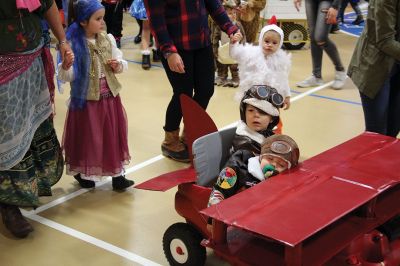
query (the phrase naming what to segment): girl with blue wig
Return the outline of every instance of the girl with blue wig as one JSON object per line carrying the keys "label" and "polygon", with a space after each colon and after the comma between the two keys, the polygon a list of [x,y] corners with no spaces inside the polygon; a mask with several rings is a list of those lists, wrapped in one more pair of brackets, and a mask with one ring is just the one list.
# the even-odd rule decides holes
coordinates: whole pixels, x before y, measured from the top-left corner
{"label": "girl with blue wig", "polygon": [[104,17],[105,13],[104,8],[99,1],[87,0],[77,0],[73,6],[73,22],[67,30],[67,39],[72,45],[72,49],[75,55],[74,64],[68,64],[71,60],[65,60],[59,63],[58,80],[71,83],[71,94],[68,113],[66,119],[62,145],[65,155],[65,161],[67,168],[67,174],[73,175],[83,189],[95,187],[95,181],[100,181],[103,177],[112,176],[112,185],[114,190],[122,190],[132,186],[134,182],[124,177],[124,165],[128,164],[130,159],[127,137],[127,118],[119,94],[121,85],[116,78],[115,74],[123,72],[127,67],[127,62],[122,59],[122,52],[117,48],[115,39],[111,34],[107,35],[104,31],[105,27]]}

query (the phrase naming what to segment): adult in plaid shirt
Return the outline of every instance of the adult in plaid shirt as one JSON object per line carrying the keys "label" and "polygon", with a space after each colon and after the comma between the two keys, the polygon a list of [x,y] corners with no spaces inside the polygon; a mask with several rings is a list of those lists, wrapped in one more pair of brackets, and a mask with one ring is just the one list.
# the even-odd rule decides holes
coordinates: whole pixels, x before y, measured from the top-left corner
{"label": "adult in plaid shirt", "polygon": [[145,5],[150,23],[151,30],[162,56],[162,63],[173,90],[173,95],[166,111],[165,132],[165,138],[161,145],[163,155],[178,161],[189,161],[188,151],[183,138],[179,136],[179,128],[182,117],[181,107],[179,97],[181,93],[192,96],[205,110],[214,92],[214,62],[210,36],[210,30],[208,26],[208,13],[219,27],[231,37],[238,29],[230,20],[219,0],[144,0]]}

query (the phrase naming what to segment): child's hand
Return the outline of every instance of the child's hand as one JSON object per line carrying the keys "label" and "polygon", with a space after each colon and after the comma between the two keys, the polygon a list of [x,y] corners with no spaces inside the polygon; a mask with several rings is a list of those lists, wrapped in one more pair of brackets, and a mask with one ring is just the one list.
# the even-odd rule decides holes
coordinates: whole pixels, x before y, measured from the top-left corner
{"label": "child's hand", "polygon": [[62,67],[64,70],[68,70],[72,65],[74,61],[74,55],[72,51],[66,51],[64,55],[64,57],[62,63]]}
{"label": "child's hand", "polygon": [[243,36],[240,31],[239,29],[236,33],[231,35],[230,38],[232,44],[237,43],[235,42],[240,42],[242,40]]}
{"label": "child's hand", "polygon": [[108,65],[112,68],[113,72],[117,72],[119,71],[121,67],[121,63],[118,60],[114,59],[111,59],[107,60],[107,65]]}
{"label": "child's hand", "polygon": [[290,96],[289,96],[285,98],[284,101],[284,107],[283,108],[284,110],[288,110],[290,107]]}

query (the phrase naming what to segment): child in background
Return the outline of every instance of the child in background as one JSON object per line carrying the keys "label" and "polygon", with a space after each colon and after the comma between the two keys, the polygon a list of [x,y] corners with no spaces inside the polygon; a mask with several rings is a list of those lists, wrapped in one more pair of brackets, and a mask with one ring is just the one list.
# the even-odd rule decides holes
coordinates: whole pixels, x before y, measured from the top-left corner
{"label": "child in background", "polygon": [[[215,22],[211,20],[212,26],[212,40],[213,50],[215,58],[217,71],[217,76],[214,82],[215,85],[220,86],[239,87],[239,71],[237,63],[229,62],[223,62],[220,57],[219,52],[222,46],[229,44],[230,40],[229,36],[225,33],[217,26]],[[237,21],[237,10],[236,12],[237,5],[234,0],[224,0],[223,5],[230,20],[237,26],[244,37],[240,42],[241,43],[247,42],[246,41],[245,33],[243,27],[239,21]],[[228,70],[230,70],[232,79],[228,81]]]}
{"label": "child in background", "polygon": [[243,38],[242,33],[239,32],[234,35],[231,45],[231,57],[237,61],[239,66],[240,87],[241,91],[237,96],[240,100],[242,93],[253,85],[262,84],[275,88],[284,98],[284,110],[289,109],[290,105],[290,100],[289,73],[291,65],[291,55],[281,49],[284,38],[284,34],[282,29],[273,23],[276,23],[276,18],[272,17],[269,25],[263,27],[259,36],[259,46],[254,46],[250,44],[241,45],[237,43]]}
{"label": "child in background", "polygon": [[134,182],[125,178],[123,165],[128,164],[130,159],[127,138],[127,118],[119,94],[121,85],[116,78],[115,74],[120,73],[127,68],[127,62],[122,59],[122,53],[116,46],[116,42],[113,35],[104,33],[105,24],[103,19],[105,12],[104,8],[98,1],[88,0],[78,0],[74,5],[74,21],[67,30],[67,40],[71,42],[75,57],[73,65],[66,60],[59,64],[58,78],[63,81],[71,82],[71,97],[65,125],[63,140],[63,146],[68,174],[72,174],[83,188],[90,188],[96,186],[94,181],[98,181],[105,176],[112,176],[112,185],[114,190],[122,190],[133,185]]}
{"label": "child in background", "polygon": [[147,70],[151,68],[150,54],[150,49],[152,45],[151,43],[150,45],[150,26],[148,18],[147,20],[146,8],[145,8],[143,0],[135,0],[132,4],[130,8],[130,12],[132,16],[141,21],[141,25],[140,29],[141,33],[142,65],[142,69]]}
{"label": "child in background", "polygon": [[244,189],[254,186],[260,182],[294,167],[298,164],[299,156],[299,149],[297,143],[290,137],[286,135],[273,135],[275,136],[268,137],[262,146],[261,153],[258,157],[245,150],[240,151],[241,156],[237,153],[229,159],[225,167],[221,172],[210,196],[208,206],[214,205]]}
{"label": "child in background", "polygon": [[123,11],[123,7],[122,0],[102,0],[102,3],[105,8],[105,14],[104,18],[107,28],[107,33],[111,33],[114,37],[116,41],[117,48],[121,48],[122,29]]}

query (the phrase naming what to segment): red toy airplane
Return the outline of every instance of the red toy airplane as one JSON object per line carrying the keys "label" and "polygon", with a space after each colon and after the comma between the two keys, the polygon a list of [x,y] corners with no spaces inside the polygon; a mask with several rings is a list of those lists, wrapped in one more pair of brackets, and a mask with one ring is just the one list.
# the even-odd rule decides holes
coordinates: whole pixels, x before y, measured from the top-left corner
{"label": "red toy airplane", "polygon": [[[163,242],[165,255],[172,265],[203,265],[206,259],[205,246],[214,249],[215,254],[235,265],[387,265],[396,266],[400,265],[400,238],[390,239],[376,228],[400,214],[400,166],[400,143],[398,139],[367,132],[307,160],[292,170],[265,181],[206,209],[211,188],[196,184],[200,175],[192,165],[188,168],[165,174],[138,185],[137,188],[163,191],[178,185],[175,201],[175,209],[188,223],[175,223],[165,232]],[[189,148],[194,140],[213,132],[217,132],[216,126],[203,109],[187,96],[182,96],[181,100]],[[212,234],[206,228],[207,217],[213,217],[214,226]]]}

